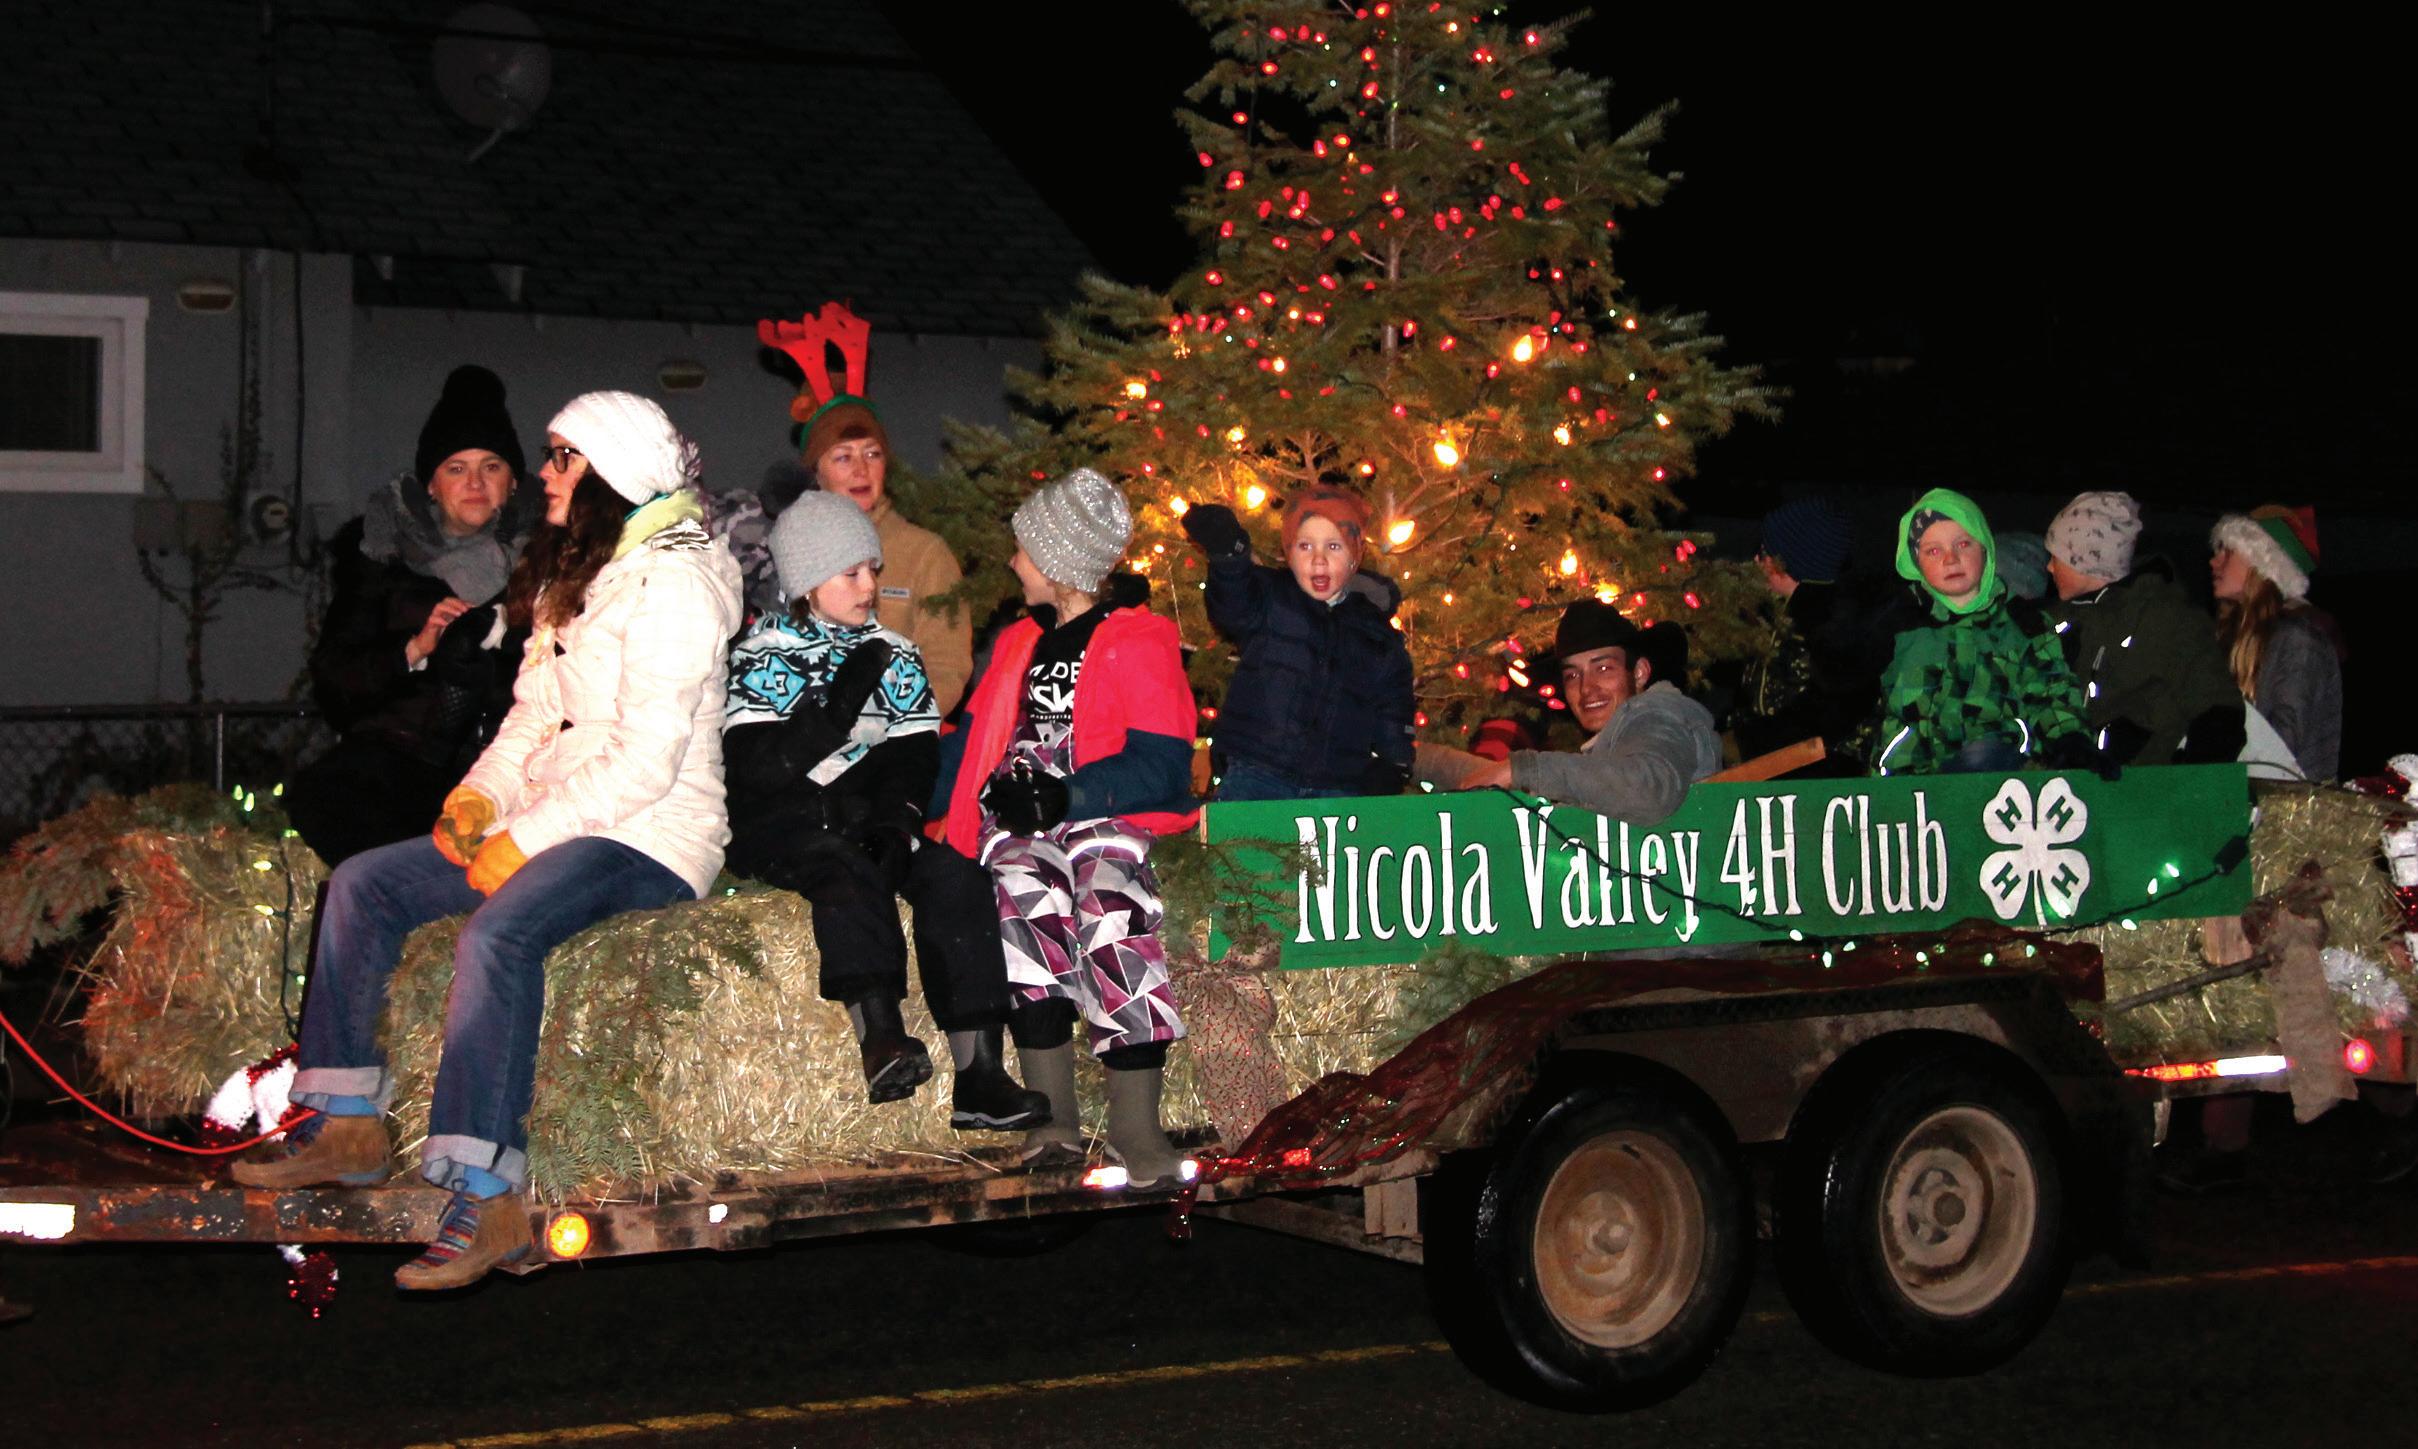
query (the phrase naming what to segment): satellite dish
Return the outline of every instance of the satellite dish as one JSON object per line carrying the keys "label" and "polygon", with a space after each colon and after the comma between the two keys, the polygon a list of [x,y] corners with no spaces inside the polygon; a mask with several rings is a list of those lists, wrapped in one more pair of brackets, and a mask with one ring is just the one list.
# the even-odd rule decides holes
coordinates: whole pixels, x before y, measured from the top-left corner
{"label": "satellite dish", "polygon": [[461,118],[491,132],[466,158],[474,163],[504,135],[526,127],[546,97],[551,84],[551,52],[535,22],[522,11],[507,5],[483,3],[466,6],[450,17],[432,49],[435,86],[448,107]]}

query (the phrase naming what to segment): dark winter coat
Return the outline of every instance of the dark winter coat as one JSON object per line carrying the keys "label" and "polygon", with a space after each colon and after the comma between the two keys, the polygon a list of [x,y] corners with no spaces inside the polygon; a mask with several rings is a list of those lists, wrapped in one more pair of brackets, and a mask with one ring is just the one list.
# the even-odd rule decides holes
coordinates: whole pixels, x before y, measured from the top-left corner
{"label": "dark winter coat", "polygon": [[2227,666],[2210,617],[2173,580],[2165,561],[2152,559],[2102,590],[2041,606],[2060,635],[2068,661],[2084,687],[2088,722],[2094,734],[2105,733],[2105,755],[2115,763],[2153,765],[2233,761],[2244,744],[2243,702]]}
{"label": "dark winter coat", "polygon": [[[902,885],[910,841],[920,834],[941,761],[937,725],[926,668],[910,640],[877,627],[844,628],[815,619],[796,624],[784,619],[759,626],[732,656],[734,720],[723,729],[722,748],[731,833],[728,860],[732,871],[793,889],[808,889],[802,876],[826,869],[830,851],[869,852],[882,867],[881,883],[893,892]],[[878,638],[894,651],[873,694],[845,730],[825,718],[832,673],[868,639]],[[776,700],[765,697],[749,664],[771,658],[778,665],[809,670],[798,693]],[[850,762],[839,752],[869,738],[873,742]],[[786,718],[755,718],[767,706],[786,710]],[[799,677],[770,686],[776,695]]]}
{"label": "dark winter coat", "polygon": [[1746,668],[1731,721],[1742,758],[1751,759],[1809,738],[1822,738],[1829,756],[1819,772],[1828,775],[1858,771],[1850,744],[1877,708],[1881,678],[1896,634],[1921,622],[1906,590],[1861,582],[1802,582],[1780,606],[1771,653]]}
{"label": "dark winter coat", "polygon": [[2305,607],[2288,608],[2275,620],[2260,658],[2255,705],[2291,750],[2302,774],[2311,780],[2333,780],[2339,769],[2343,704],[2341,654],[2316,610]]}
{"label": "dark winter coat", "polygon": [[1241,654],[1215,721],[1214,751],[1225,762],[1248,761],[1311,788],[1393,793],[1408,776],[1416,743],[1412,669],[1404,638],[1390,623],[1401,593],[1392,580],[1361,570],[1332,605],[1309,597],[1286,569],[1256,565],[1245,553],[1210,559],[1205,605],[1211,622]]}
{"label": "dark winter coat", "polygon": [[426,623],[432,610],[453,592],[444,581],[415,570],[397,558],[376,561],[361,553],[363,523],[355,518],[331,540],[331,599],[308,663],[315,698],[331,725],[343,736],[372,738],[460,778],[512,705],[512,689],[526,633],[514,633],[484,649],[496,617],[490,609],[471,610],[447,627],[423,669],[410,669],[404,648]]}

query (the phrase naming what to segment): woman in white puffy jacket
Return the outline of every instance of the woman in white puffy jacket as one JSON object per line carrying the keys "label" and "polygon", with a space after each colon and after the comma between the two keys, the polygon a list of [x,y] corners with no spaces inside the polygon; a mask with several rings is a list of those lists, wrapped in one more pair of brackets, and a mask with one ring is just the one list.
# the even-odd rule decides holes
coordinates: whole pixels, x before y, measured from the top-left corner
{"label": "woman in white puffy jacket", "polygon": [[234,1169],[239,1182],[266,1187],[383,1181],[390,1149],[381,1118],[392,1091],[376,1032],[405,936],[426,921],[469,911],[458,945],[422,1171],[454,1194],[435,1244],[396,1274],[403,1289],[452,1288],[531,1251],[525,1148],[548,951],[575,933],[614,914],[700,897],[718,872],[729,837],[720,758],[726,648],[741,619],[741,575],[732,557],[701,525],[692,448],[653,402],[624,392],[575,398],[551,423],[545,466],[546,526],[530,544],[506,592],[507,616],[534,629],[499,733],[447,801],[432,836],[355,855],[331,879],[302,1027],[294,1100],[321,1110],[282,1151]]}

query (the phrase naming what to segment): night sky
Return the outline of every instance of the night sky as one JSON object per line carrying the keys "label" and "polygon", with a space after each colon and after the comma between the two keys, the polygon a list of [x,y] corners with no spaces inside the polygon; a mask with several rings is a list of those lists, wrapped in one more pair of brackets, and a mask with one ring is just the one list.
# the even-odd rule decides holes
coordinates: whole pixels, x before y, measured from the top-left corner
{"label": "night sky", "polygon": [[[1606,5],[1576,36],[1570,63],[1613,80],[1616,124],[1674,98],[1681,108],[1657,162],[1686,176],[1664,207],[1624,220],[1620,268],[1646,304],[1707,312],[1736,360],[1758,362],[1793,394],[1783,425],[1754,427],[1712,447],[1690,500],[1729,513],[1756,511],[1790,484],[1892,494],[1930,483],[2045,494],[2124,486],[2147,500],[2242,508],[2274,497],[2338,507],[2401,504],[2410,471],[2399,448],[2409,300],[2399,257],[2406,164],[2386,147],[2409,130],[2381,40],[2336,29],[2298,39],[2270,17],[2255,34],[2070,28],[2090,12],[2025,12],[2023,28],[1989,33],[1976,15],[1932,11],[1925,31],[1849,15],[1776,27],[1731,7],[1686,18]],[[1162,284],[1194,254],[1168,209],[1197,171],[1169,115],[1211,59],[1204,36],[1172,0],[949,13],[891,0],[891,16],[1116,277]],[[1884,376],[1856,359],[1908,357],[1913,366]],[[1561,11],[1515,6],[1514,21]]]}

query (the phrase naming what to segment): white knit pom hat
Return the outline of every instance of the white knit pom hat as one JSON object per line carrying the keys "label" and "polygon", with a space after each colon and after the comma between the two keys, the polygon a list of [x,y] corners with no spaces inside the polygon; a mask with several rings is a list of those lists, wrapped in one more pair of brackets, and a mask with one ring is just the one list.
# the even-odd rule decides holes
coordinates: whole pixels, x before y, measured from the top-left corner
{"label": "white knit pom hat", "polygon": [[603,391],[581,395],[566,405],[549,424],[549,431],[566,439],[587,459],[592,470],[618,494],[633,504],[645,504],[654,498],[695,484],[698,457],[694,445],[678,431],[660,406],[651,400],[629,392]]}
{"label": "white knit pom hat", "polygon": [[1018,507],[1012,518],[1012,529],[1021,548],[1046,578],[1069,589],[1093,594],[1118,563],[1131,537],[1132,521],[1126,498],[1115,484],[1091,468],[1079,468],[1044,486]]}

